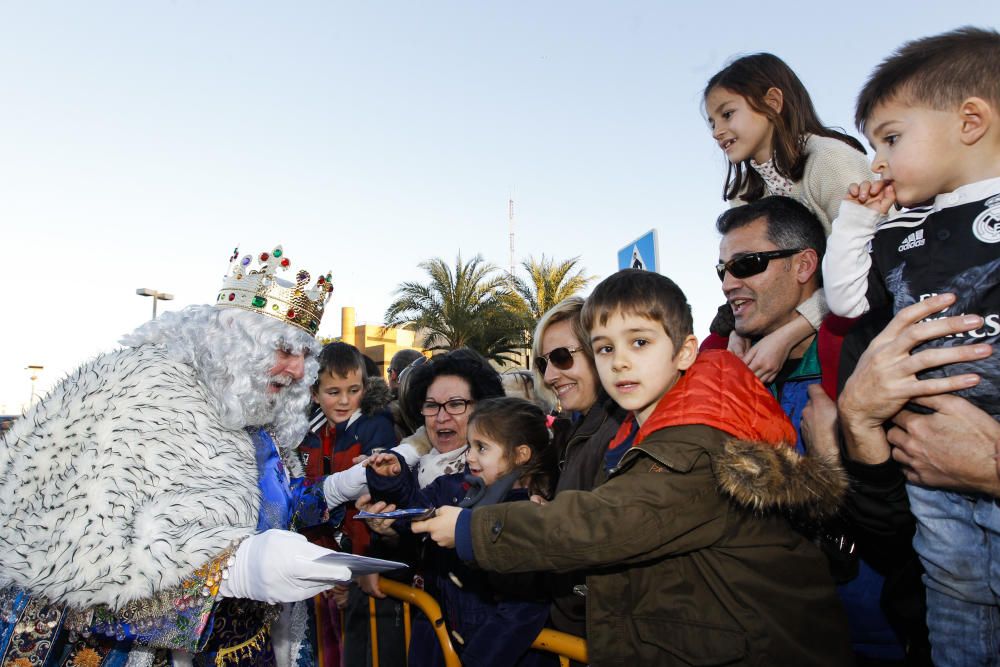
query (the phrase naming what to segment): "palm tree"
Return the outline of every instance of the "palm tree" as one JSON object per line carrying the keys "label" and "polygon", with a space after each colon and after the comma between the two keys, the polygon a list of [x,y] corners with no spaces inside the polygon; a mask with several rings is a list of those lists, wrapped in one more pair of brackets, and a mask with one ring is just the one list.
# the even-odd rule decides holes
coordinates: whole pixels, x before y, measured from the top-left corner
{"label": "palm tree", "polygon": [[540,261],[531,256],[520,264],[528,274],[528,281],[516,276],[511,276],[512,288],[516,299],[517,309],[525,319],[526,329],[533,330],[535,322],[546,312],[561,301],[576,294],[586,287],[596,277],[584,275],[584,269],[575,270],[579,261],[579,256],[558,263],[552,258],[548,258],[543,254]]}
{"label": "palm tree", "polygon": [[427,349],[451,349],[468,346],[491,360],[501,363],[515,362],[513,354],[521,344],[521,319],[511,308],[511,293],[508,278],[478,255],[464,264],[460,252],[453,268],[440,258],[428,260],[418,265],[429,275],[430,283],[404,282],[396,289],[396,297],[385,313],[386,326],[410,326],[424,333],[420,345]]}

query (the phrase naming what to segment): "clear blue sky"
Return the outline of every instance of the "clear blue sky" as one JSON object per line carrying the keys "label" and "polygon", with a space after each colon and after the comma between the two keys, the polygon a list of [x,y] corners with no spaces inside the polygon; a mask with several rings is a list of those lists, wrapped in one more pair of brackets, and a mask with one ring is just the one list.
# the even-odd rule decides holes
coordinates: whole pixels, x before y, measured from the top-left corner
{"label": "clear blue sky", "polygon": [[0,358],[0,410],[17,410],[30,394],[27,364],[45,365],[40,389],[150,317],[151,301],[133,294],[141,286],[175,293],[167,309],[213,300],[234,244],[253,252],[281,242],[296,266],[334,272],[335,292],[321,334],[339,336],[341,305],[355,305],[359,322],[379,322],[398,283],[423,276],[416,264],[430,257],[480,254],[504,267],[508,260],[507,198],[515,197],[516,255],[579,256],[589,272],[603,277],[615,270],[615,250],[654,226],[659,232],[662,269],[689,293],[700,335],[722,297],[713,271],[718,241],[711,224],[720,209],[725,164],[700,115],[700,92],[706,80],[735,55],[768,49],[784,58],[804,80],[825,123],[851,128],[853,97],[872,66],[903,41],[965,24],[997,25],[1000,13],[996,2],[873,4],[867,2],[714,4],[634,2],[210,2],[1,2],[0,9],[0,221],[4,249],[0,275],[6,297]]}

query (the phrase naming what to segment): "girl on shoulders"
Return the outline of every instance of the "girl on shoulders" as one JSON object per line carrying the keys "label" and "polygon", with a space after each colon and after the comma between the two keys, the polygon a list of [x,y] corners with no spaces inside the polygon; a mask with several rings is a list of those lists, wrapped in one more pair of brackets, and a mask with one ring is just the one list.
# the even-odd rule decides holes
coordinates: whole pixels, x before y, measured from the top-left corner
{"label": "girl on shoulders", "polygon": [[[851,184],[874,179],[863,146],[855,138],[821,123],[807,90],[791,68],[778,57],[768,53],[759,53],[737,59],[712,77],[704,88],[704,108],[713,136],[729,163],[722,197],[734,207],[771,195],[787,196],[803,203],[818,217],[828,236],[845,194]],[[734,334],[730,335],[729,349],[738,354],[765,383],[773,379],[794,346],[817,331],[828,311],[822,291],[797,307],[800,317],[750,347],[749,342]],[[731,313],[727,304],[713,323],[712,332],[723,334],[732,330]]]}

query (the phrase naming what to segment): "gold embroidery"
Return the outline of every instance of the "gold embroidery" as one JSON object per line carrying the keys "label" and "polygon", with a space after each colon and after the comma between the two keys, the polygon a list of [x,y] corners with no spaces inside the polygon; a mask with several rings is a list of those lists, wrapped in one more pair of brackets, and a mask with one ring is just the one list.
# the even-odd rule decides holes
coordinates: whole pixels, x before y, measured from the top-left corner
{"label": "gold embroidery", "polygon": [[70,664],[73,667],[97,667],[101,664],[102,658],[98,652],[91,648],[85,648],[80,650]]}

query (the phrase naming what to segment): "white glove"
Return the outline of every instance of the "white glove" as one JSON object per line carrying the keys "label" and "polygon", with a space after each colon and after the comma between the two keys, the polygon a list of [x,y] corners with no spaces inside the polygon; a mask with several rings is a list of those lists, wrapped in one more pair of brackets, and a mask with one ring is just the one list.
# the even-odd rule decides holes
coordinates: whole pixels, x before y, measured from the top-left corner
{"label": "white glove", "polygon": [[348,469],[334,473],[326,477],[323,483],[323,489],[326,503],[329,508],[333,509],[346,502],[353,501],[367,493],[366,469],[361,462]]}
{"label": "white glove", "polygon": [[[334,508],[346,502],[353,502],[368,492],[365,461],[363,461],[345,470],[334,473],[326,477],[323,483],[324,496],[328,507]],[[408,466],[413,467],[421,457],[412,445],[405,442],[389,450],[402,456]]]}
{"label": "white glove", "polygon": [[340,583],[350,581],[352,575],[349,568],[320,560],[323,556],[335,552],[309,543],[304,536],[289,531],[272,529],[245,539],[236,551],[234,564],[229,568],[229,577],[220,584],[220,594],[225,597],[244,598],[270,603],[289,603],[308,599]]}

